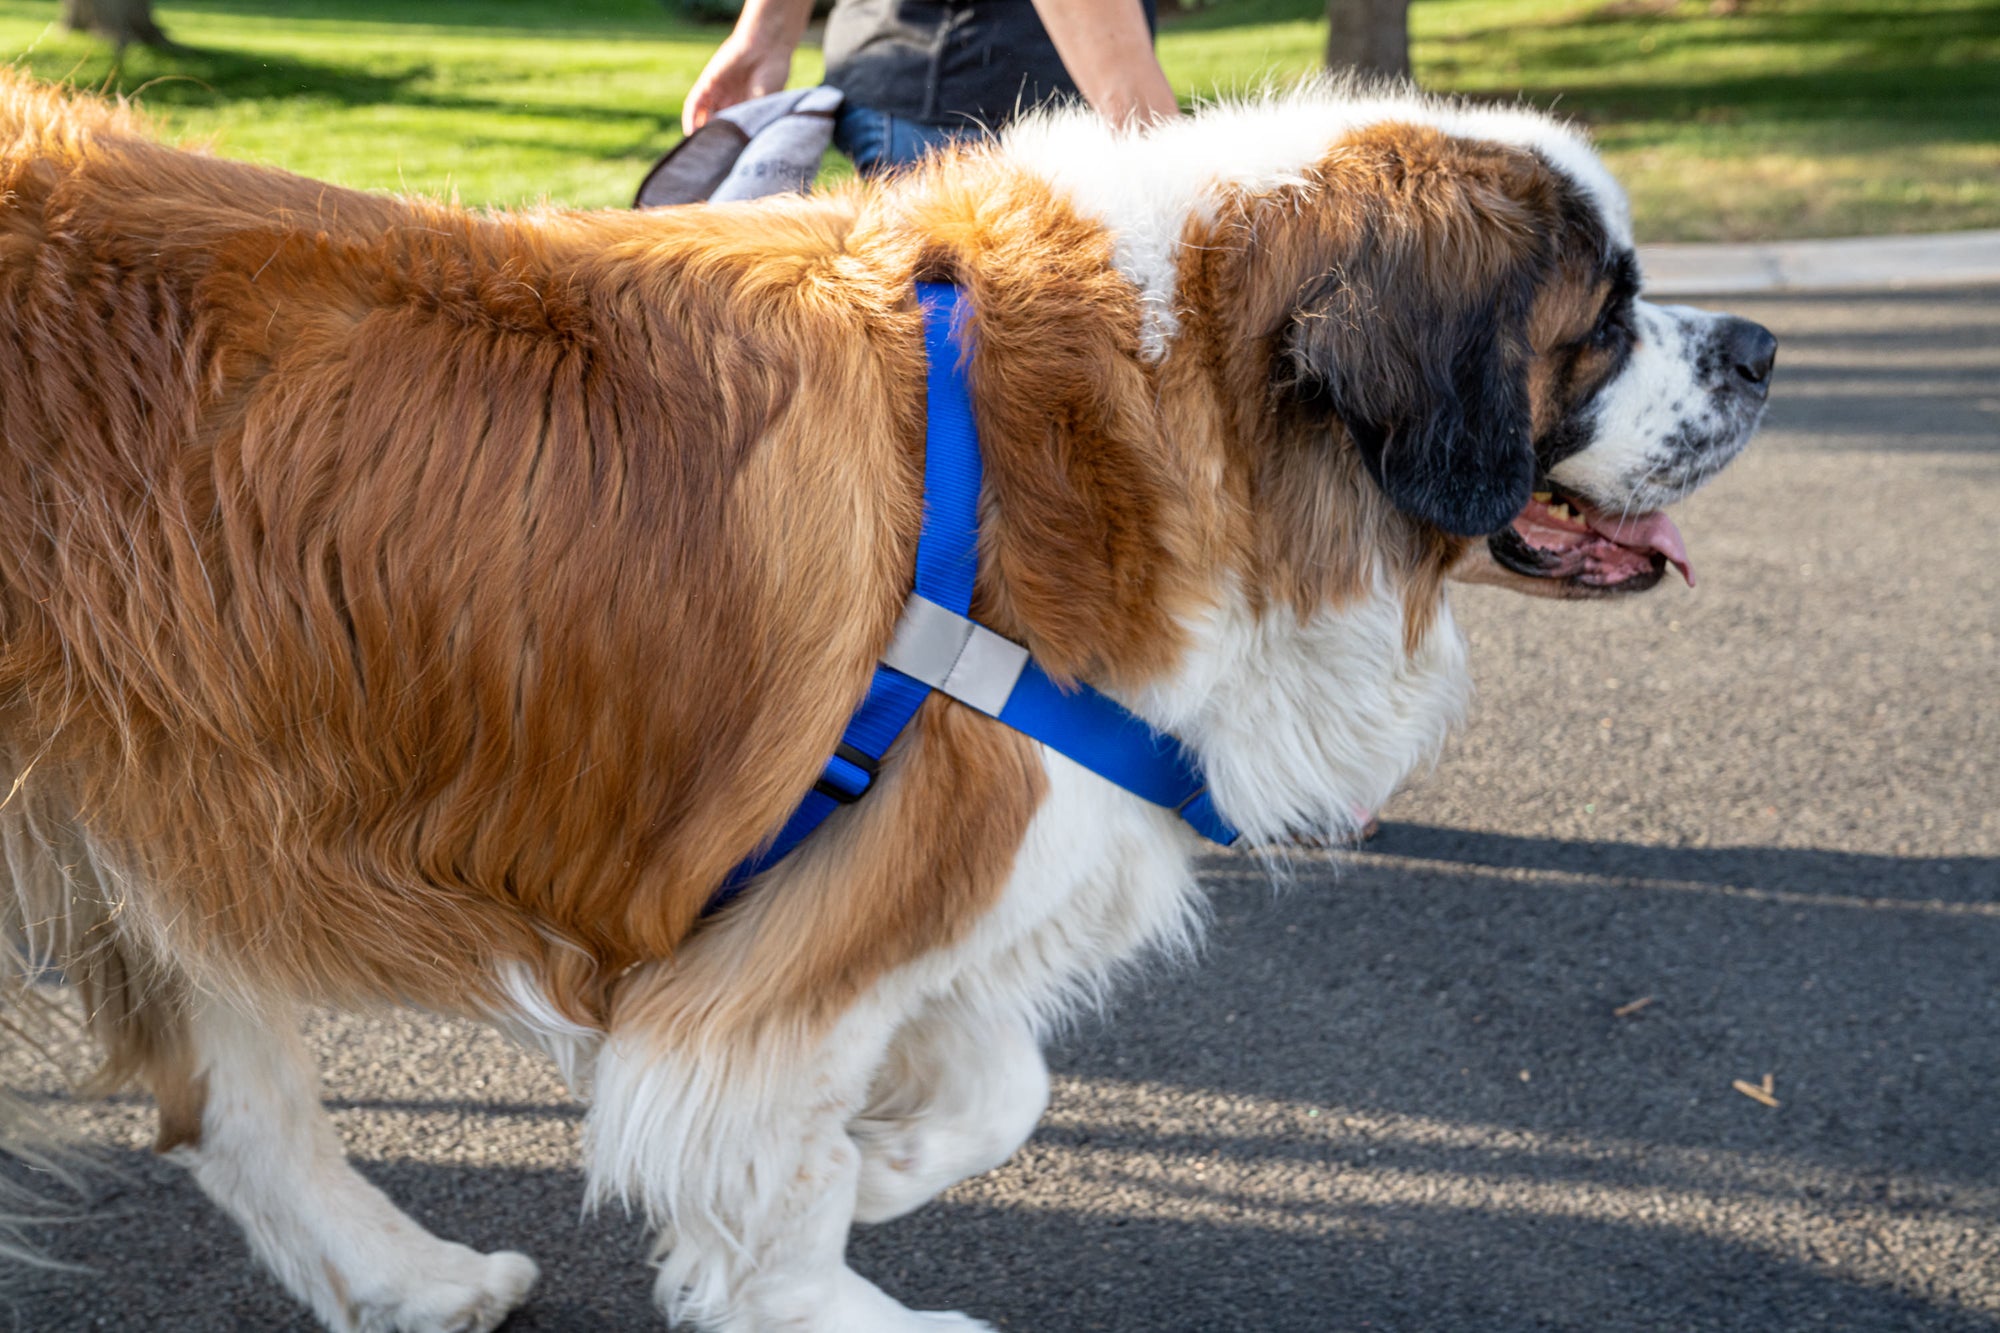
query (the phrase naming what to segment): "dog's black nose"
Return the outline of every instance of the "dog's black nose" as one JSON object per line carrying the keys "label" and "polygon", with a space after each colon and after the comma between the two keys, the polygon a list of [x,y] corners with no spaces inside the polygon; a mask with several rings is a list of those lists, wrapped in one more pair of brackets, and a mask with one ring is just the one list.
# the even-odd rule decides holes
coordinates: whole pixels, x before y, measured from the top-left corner
{"label": "dog's black nose", "polygon": [[1778,342],[1767,328],[1747,320],[1731,318],[1720,332],[1724,350],[1734,374],[1743,382],[1761,391],[1766,388],[1775,362]]}

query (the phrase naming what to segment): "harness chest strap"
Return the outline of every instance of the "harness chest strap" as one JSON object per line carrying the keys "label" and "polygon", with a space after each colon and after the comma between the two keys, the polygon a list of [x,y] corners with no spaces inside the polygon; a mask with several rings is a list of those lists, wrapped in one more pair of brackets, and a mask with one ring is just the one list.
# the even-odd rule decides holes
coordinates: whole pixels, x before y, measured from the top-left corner
{"label": "harness chest strap", "polygon": [[704,911],[713,912],[735,897],[749,881],[787,855],[840,805],[860,799],[872,786],[881,759],[931,691],[944,693],[1047,745],[1108,780],[1176,813],[1206,838],[1228,846],[1238,834],[1213,808],[1200,767],[1174,737],[1155,730],[1110,698],[1086,686],[1059,687],[1042,670],[1027,649],[968,618],[977,554],[977,512],[982,466],[960,347],[961,294],[950,284],[918,283],[928,356],[924,524],[918,543],[915,585],[867,693],[812,790],[767,847],[735,868]]}
{"label": "harness chest strap", "polygon": [[1042,743],[1129,791],[1173,810],[1206,838],[1226,846],[1235,841],[1238,833],[1214,811],[1201,770],[1174,737],[1157,731],[1115,701],[1085,685],[1059,686],[1043,672],[1026,648],[965,617],[912,594],[882,662]]}

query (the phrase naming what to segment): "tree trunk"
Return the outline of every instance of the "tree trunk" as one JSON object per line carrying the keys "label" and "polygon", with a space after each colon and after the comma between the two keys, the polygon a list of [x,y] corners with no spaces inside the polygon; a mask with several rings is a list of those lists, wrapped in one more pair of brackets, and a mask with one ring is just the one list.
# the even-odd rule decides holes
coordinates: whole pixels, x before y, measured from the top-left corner
{"label": "tree trunk", "polygon": [[1328,66],[1337,71],[1351,68],[1366,74],[1383,74],[1406,77],[1410,74],[1408,36],[1408,0],[1327,0],[1329,27],[1326,57]]}
{"label": "tree trunk", "polygon": [[92,33],[110,39],[120,50],[134,42],[153,47],[171,46],[167,36],[154,20],[151,13],[151,0],[62,0],[62,19],[66,26],[75,31]]}

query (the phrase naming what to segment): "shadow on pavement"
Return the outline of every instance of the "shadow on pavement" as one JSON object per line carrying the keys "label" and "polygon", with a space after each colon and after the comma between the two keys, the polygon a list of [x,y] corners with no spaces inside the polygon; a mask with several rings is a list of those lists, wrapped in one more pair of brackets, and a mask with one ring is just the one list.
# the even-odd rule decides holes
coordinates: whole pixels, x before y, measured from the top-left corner
{"label": "shadow on pavement", "polygon": [[1655,879],[1809,894],[1830,898],[1901,899],[1987,905],[2000,917],[2000,858],[1973,856],[1904,857],[1802,848],[1750,847],[1682,848],[1516,836],[1418,824],[1388,823],[1361,853],[1501,869],[1547,870],[1609,878]]}
{"label": "shadow on pavement", "polygon": [[942,1227],[899,1223],[857,1238],[856,1266],[901,1298],[923,1307],[964,1307],[1010,1331],[1129,1333],[1467,1333],[1559,1328],[1605,1332],[1832,1329],[1991,1333],[2000,1321],[1837,1279],[1711,1238],[1662,1231],[1643,1233],[1572,1220],[1403,1208],[1352,1211],[1335,1220],[1341,1234],[1328,1238],[1247,1226],[1192,1225],[1149,1219],[1050,1214],[946,1205]]}
{"label": "shadow on pavement", "polygon": [[[1989,960],[2000,956],[2000,918],[1902,910],[1923,900],[1976,905],[1996,897],[1992,858],[1905,858],[1770,847],[1682,849],[1521,837],[1392,823],[1372,851],[1310,866],[1275,894],[1241,860],[1213,865],[1217,916],[1207,959],[1142,985],[1110,1022],[1086,1021],[1055,1054],[1062,1086],[1048,1122],[1014,1163],[902,1221],[856,1233],[855,1265],[912,1304],[969,1309],[1009,1330],[1512,1333],[1516,1330],[2000,1330],[2000,1321],[1956,1302],[1994,1263],[2000,1168],[1989,1097],[2000,1076],[2000,1023]],[[14,1290],[22,1328],[310,1329],[177,1167],[128,1151],[92,1181],[91,1218],[47,1233],[54,1255],[154,1276],[140,1284],[31,1272]],[[479,1248],[525,1248],[544,1267],[543,1287],[509,1330],[655,1330],[641,1225],[614,1210],[585,1218],[577,1171],[397,1160],[358,1164],[419,1220]],[[453,1112],[480,1141],[577,1114],[561,1104],[340,1096],[330,1104],[351,1114]],[[1765,1109],[1730,1088],[1769,1072],[1782,1105]]]}
{"label": "shadow on pavement", "polygon": [[[1289,1215],[1212,1221],[996,1206],[953,1198],[891,1225],[857,1230],[849,1255],[859,1270],[918,1308],[964,1308],[1004,1329],[1048,1333],[1344,1333],[1348,1330],[1473,1333],[1524,1330],[1928,1330],[1940,1333],[1993,1333],[2000,1320],[1818,1270],[1732,1241],[1669,1226],[1637,1227],[1559,1214],[1404,1203],[1294,1206]],[[125,1152],[96,1192],[91,1223],[70,1233],[94,1263],[159,1275],[135,1305],[128,1285],[108,1301],[88,1275],[33,1272],[11,1292],[22,1330],[158,1329],[309,1332],[316,1327],[253,1265],[235,1228],[210,1208],[181,1223],[181,1194],[192,1189],[177,1167]],[[612,1211],[581,1217],[582,1181],[576,1172],[364,1162],[363,1171],[423,1223],[480,1249],[527,1247],[544,1272],[532,1302],[504,1326],[511,1333],[658,1330],[641,1227]],[[1257,1158],[1263,1147],[1217,1138],[1214,1150]],[[1222,1189],[1213,1202],[1225,1211],[1240,1205]],[[172,1208],[176,1225],[158,1226],[159,1209]]]}

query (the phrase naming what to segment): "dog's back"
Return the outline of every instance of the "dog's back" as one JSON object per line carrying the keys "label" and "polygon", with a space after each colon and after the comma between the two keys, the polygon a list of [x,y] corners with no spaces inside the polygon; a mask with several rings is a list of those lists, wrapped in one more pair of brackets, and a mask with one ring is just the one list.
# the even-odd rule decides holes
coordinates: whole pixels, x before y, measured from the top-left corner
{"label": "dog's back", "polygon": [[[824,689],[829,672],[864,682],[914,526],[914,399],[885,383],[882,347],[846,305],[813,297],[855,211],[840,199],[762,208],[755,231],[712,218],[545,212],[512,218],[358,193],[154,144],[129,112],[8,76],[0,91],[0,741],[44,823],[87,808],[89,824],[61,832],[127,883],[119,932],[150,951],[215,968],[214,981],[316,996],[397,995],[464,1009],[490,999],[500,961],[529,961],[562,1007],[581,1016],[602,1000],[592,989],[637,958],[669,954],[726,868],[752,848],[791,797],[783,782],[844,704]],[[771,533],[820,562],[774,582]],[[770,627],[752,656],[740,625],[762,615]],[[805,699],[790,727],[754,724]],[[802,367],[801,346],[842,350]]]}

